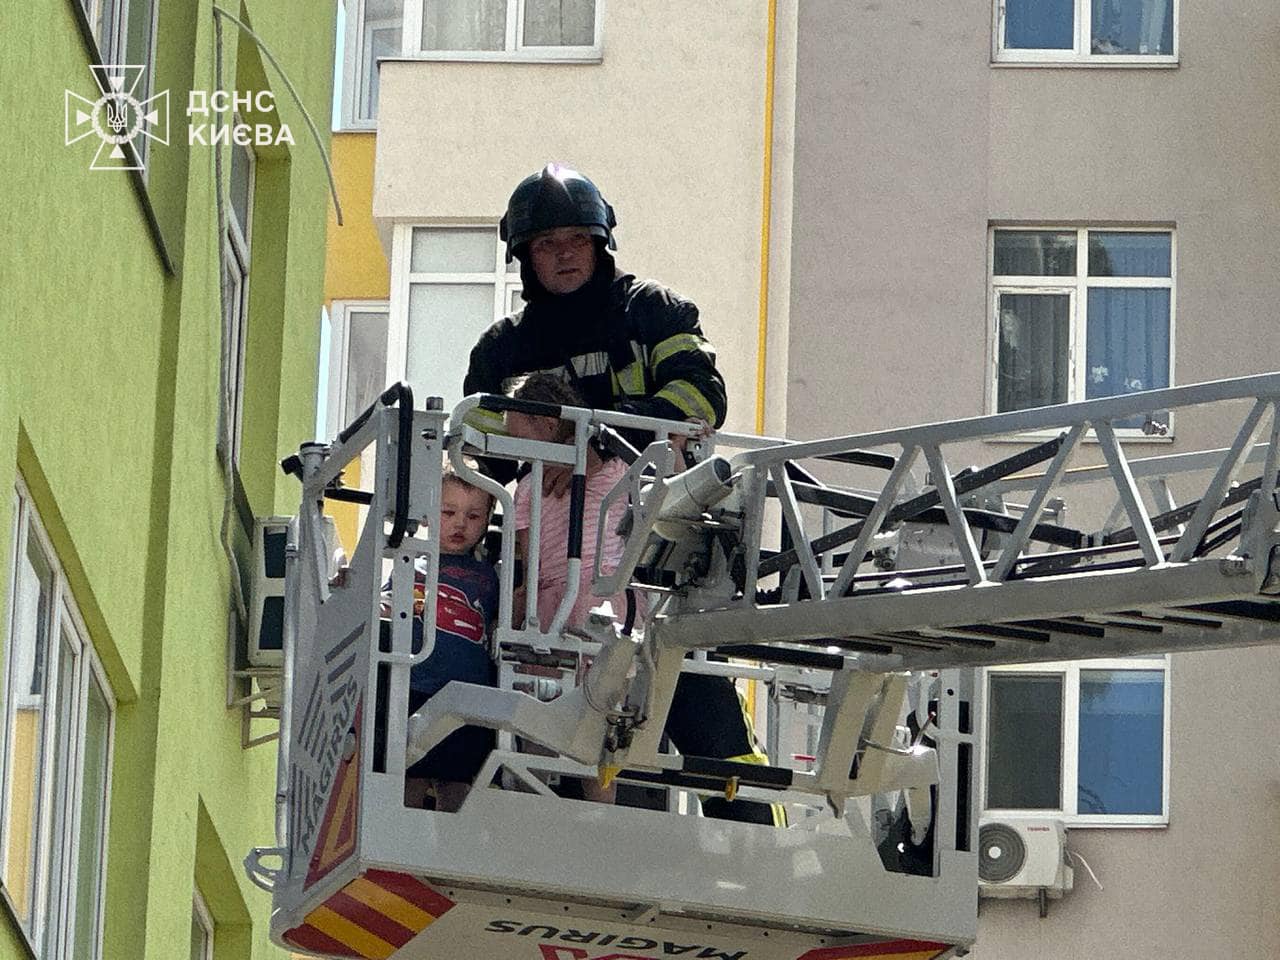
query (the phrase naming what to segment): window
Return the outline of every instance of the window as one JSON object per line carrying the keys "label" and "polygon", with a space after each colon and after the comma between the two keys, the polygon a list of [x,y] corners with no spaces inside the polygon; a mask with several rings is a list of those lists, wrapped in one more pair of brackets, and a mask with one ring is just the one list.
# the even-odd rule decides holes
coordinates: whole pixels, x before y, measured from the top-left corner
{"label": "window", "polygon": [[379,84],[378,59],[402,56],[402,29],[405,13],[405,0],[354,0],[348,4],[344,57],[344,99],[343,126],[373,128],[376,124]]}
{"label": "window", "polygon": [[472,347],[485,329],[497,319],[519,308],[520,277],[518,260],[507,264],[495,224],[460,226],[397,226],[393,241],[392,308],[388,358],[389,380],[405,377],[417,397],[444,396],[446,411],[462,398],[462,385]]}
{"label": "window", "polygon": [[[1037,228],[1031,229],[992,229],[993,397],[996,413],[1169,387],[1172,362],[1174,299],[1174,237],[1171,231],[1140,229]],[[1167,424],[1168,416],[1161,410],[1115,422],[1117,428],[1132,434],[1141,431],[1148,418]]]}
{"label": "window", "polygon": [[1177,0],[995,0],[995,58],[998,63],[1091,63],[1105,65],[1176,63]]}
{"label": "window", "polygon": [[598,57],[599,31],[598,0],[407,0],[406,13],[419,17],[419,51],[425,55],[483,53],[512,55],[524,54],[536,59],[586,59]]}
{"label": "window", "polygon": [[[226,413],[231,425],[232,462],[238,464],[242,432],[245,347],[247,324],[255,169],[255,161],[252,149],[234,143],[230,148],[231,159],[226,219],[224,278],[225,285],[224,322],[226,326],[224,368],[227,373]],[[235,124],[242,122],[237,115]]]}
{"label": "window", "polygon": [[35,956],[43,960],[95,960],[100,956],[104,882],[104,860],[115,700],[27,495],[21,487],[16,493],[9,607],[4,632],[3,741],[0,800],[0,886]]}
{"label": "window", "polygon": [[[152,62],[155,9],[154,0],[81,0],[104,64],[119,65],[144,65],[149,73]],[[143,100],[150,96],[150,77],[144,77],[143,83],[134,94],[136,99]]]}
{"label": "window", "polygon": [[327,406],[329,417],[325,432],[329,436],[334,436],[374,402],[388,385],[387,366],[387,342],[389,307],[387,301],[334,301],[332,305],[332,336],[329,365]]}
{"label": "window", "polygon": [[522,60],[544,62],[597,61],[601,58],[601,0],[349,0],[344,42],[342,127],[374,129],[376,122],[379,87],[378,58],[403,57],[457,60]]}
{"label": "window", "polygon": [[983,776],[984,810],[1058,814],[1076,825],[1163,825],[1168,819],[1169,718],[1167,657],[993,668],[986,671],[986,760]]}
{"label": "window", "polygon": [[[152,77],[156,12],[154,0],[79,0],[97,46],[100,65],[124,66],[125,89],[136,102],[143,104],[151,97],[155,85]],[[135,152],[146,176],[145,167],[150,135],[134,137],[127,147]],[[107,92],[105,71],[95,70],[103,92]]]}
{"label": "window", "polygon": [[214,924],[198,888],[193,896],[190,938],[190,960],[214,960]]}

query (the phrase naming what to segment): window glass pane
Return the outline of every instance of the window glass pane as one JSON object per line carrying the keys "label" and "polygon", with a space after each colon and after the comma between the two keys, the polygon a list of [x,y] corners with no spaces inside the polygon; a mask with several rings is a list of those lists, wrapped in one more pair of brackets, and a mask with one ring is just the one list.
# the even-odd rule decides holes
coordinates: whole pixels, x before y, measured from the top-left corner
{"label": "window glass pane", "polygon": [[1092,0],[1092,35],[1091,49],[1094,54],[1111,55],[1119,54],[1166,55],[1173,53],[1173,0]]}
{"label": "window glass pane", "polygon": [[98,927],[101,866],[105,832],[106,797],[110,728],[110,708],[107,697],[95,678],[89,680],[81,780],[82,786],[78,859],[76,867],[76,903],[73,936],[73,957],[93,958],[97,956],[100,939]]}
{"label": "window glass pane", "polygon": [[1171,277],[1171,235],[1167,233],[1111,232],[1091,231],[1089,235],[1088,270],[1091,277]]}
{"label": "window glass pane", "polygon": [[[376,119],[379,91],[378,58],[399,56],[401,49],[401,19],[386,25],[366,25],[363,38],[359,94],[356,108],[358,117],[366,119]],[[366,16],[370,9],[367,5]]]}
{"label": "window glass pane", "polygon": [[507,0],[423,0],[422,29],[422,50],[427,51],[505,50]]}
{"label": "window glass pane", "polygon": [[49,851],[49,867],[46,879],[47,897],[45,936],[45,956],[54,956],[56,948],[56,941],[63,926],[67,850],[62,842],[68,810],[68,789],[73,775],[67,768],[71,757],[71,739],[74,728],[74,702],[79,684],[71,638],[64,632],[58,651],[58,670],[55,682],[56,713],[54,763],[50,771],[52,775],[52,809]]}
{"label": "window glass pane", "polygon": [[594,42],[595,14],[595,0],[526,0],[523,39],[524,46],[591,46]]}
{"label": "window glass pane", "polygon": [[1017,294],[1001,292],[998,296],[999,343],[997,409],[1004,412],[1066,402],[1069,378],[1070,295],[1066,294]]}
{"label": "window glass pane", "polygon": [[242,238],[248,243],[250,238],[249,222],[251,193],[251,162],[249,149],[238,144],[231,147],[229,194],[232,210]]}
{"label": "window glass pane", "polygon": [[413,230],[410,270],[414,273],[494,273],[496,234],[492,228],[419,228]]}
{"label": "window glass pane", "polygon": [[190,960],[208,960],[212,955],[212,934],[201,917],[200,908],[193,903],[190,937]]}
{"label": "window glass pane", "polygon": [[[1088,313],[1086,339],[1086,399],[1169,387],[1170,311],[1170,289],[1106,288],[1092,287],[1088,292]],[[1140,428],[1147,417],[1139,415],[1113,422],[1113,426]],[[1165,411],[1149,411],[1155,420],[1168,422]]]}
{"label": "window glass pane", "polygon": [[1061,809],[1061,784],[1063,676],[993,673],[989,675],[989,699],[987,745],[987,807],[993,809]]}
{"label": "window glass pane", "polygon": [[123,62],[110,59],[115,41],[114,33],[119,20],[121,9],[121,0],[100,0],[97,19],[94,25],[94,35],[101,53],[108,58],[105,63],[118,63]]}
{"label": "window glass pane", "polygon": [[1024,231],[996,230],[994,237],[994,274],[998,276],[1076,276],[1076,232]]}
{"label": "window glass pane", "polygon": [[351,310],[348,314],[348,351],[343,425],[351,424],[357,416],[371,405],[383,391],[386,379],[386,355],[388,311]]}
{"label": "window glass pane", "polygon": [[1005,0],[1005,29],[1004,46],[1009,49],[1074,49],[1074,10],[1075,0]]}
{"label": "window glass pane", "polygon": [[[151,30],[153,18],[153,9],[151,0],[130,0],[128,7],[128,21],[125,27],[125,49],[115,63],[142,65],[148,67],[144,71],[134,92],[135,99],[141,101],[150,96],[151,82]],[[138,146],[138,139],[134,139],[134,145]],[[145,142],[146,138],[138,138]]]}
{"label": "window glass pane", "polygon": [[507,314],[511,315],[516,313],[524,308],[524,302],[521,297],[522,288],[519,285],[507,287]]}
{"label": "window glass pane", "polygon": [[1159,670],[1082,670],[1080,676],[1080,718],[1078,776],[1078,812],[1082,814],[1161,814],[1163,810],[1163,758],[1164,672]]}
{"label": "window glass pane", "polygon": [[494,320],[494,288],[492,284],[414,284],[410,286],[407,358],[407,377],[416,397],[444,396],[447,411],[461,399],[463,382],[471,350],[480,335]]}
{"label": "window glass pane", "polygon": [[51,625],[52,572],[33,540],[29,536],[27,554],[19,559],[13,602],[12,630],[6,652],[11,672],[7,718],[10,742],[6,765],[7,819],[3,826],[7,851],[1,880],[18,913],[19,920],[29,932],[33,930],[35,867],[41,809],[44,726],[47,706],[45,662]]}

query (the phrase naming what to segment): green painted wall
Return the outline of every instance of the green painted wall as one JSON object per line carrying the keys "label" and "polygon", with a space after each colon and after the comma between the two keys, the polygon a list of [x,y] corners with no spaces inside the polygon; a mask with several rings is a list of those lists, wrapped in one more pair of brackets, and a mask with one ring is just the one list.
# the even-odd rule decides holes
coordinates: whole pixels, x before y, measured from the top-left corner
{"label": "green painted wall", "polygon": [[[7,602],[12,486],[19,472],[30,488],[118,698],[110,830],[104,956],[113,960],[186,956],[192,890],[197,880],[218,925],[218,960],[281,955],[267,940],[268,898],[244,879],[239,863],[251,845],[273,845],[274,747],[242,751],[240,713],[225,707],[231,572],[218,539],[225,495],[216,443],[220,335],[213,148],[186,143],[188,90],[213,90],[214,26],[209,0],[159,0],[154,90],[170,90],[170,144],[153,145],[143,203],[128,173],[89,171],[95,140],[63,145],[64,89],[94,99],[89,53],[71,0],[39,0],[0,9],[0,112],[10,125],[0,149],[0,175],[9,227],[0,238],[0,500],[0,601]],[[259,151],[240,482],[253,514],[291,512],[295,490],[276,464],[312,431],[327,199],[324,167],[304,121],[274,69],[228,24],[224,25],[225,86],[254,91],[269,88],[296,143]],[[228,11],[249,22],[284,68],[328,140],[335,5],[297,0],[221,0]],[[21,956],[14,932],[0,913],[0,956]],[[233,518],[238,552],[246,552],[246,532]],[[163,239],[163,254],[148,220],[148,204]]]}

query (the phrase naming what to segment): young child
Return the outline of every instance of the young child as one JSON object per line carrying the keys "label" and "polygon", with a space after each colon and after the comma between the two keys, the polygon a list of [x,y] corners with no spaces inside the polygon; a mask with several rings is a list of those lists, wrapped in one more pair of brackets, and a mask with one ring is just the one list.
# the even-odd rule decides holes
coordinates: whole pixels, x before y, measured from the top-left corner
{"label": "young child", "polygon": [[[605,461],[588,459],[580,572],[577,597],[564,625],[569,630],[581,628],[591,609],[608,599],[616,619],[625,616],[625,591],[607,599],[594,596],[592,588],[596,555],[596,524],[604,498],[625,473],[626,465],[616,458]],[[548,629],[568,588],[568,561],[566,550],[569,528],[569,495],[556,496],[537,492],[542,497],[536,608],[540,630]],[[560,443],[573,441],[573,424],[568,421],[510,411],[506,415],[506,425],[511,436]],[[535,373],[526,378],[512,395],[517,399],[569,406],[583,406],[582,398],[573,387],[553,374]],[[516,524],[519,552],[527,559],[530,555],[531,498],[534,494],[531,474],[520,479],[515,494]],[[602,543],[602,572],[610,572],[621,560],[623,540],[615,531],[627,504],[621,497],[610,508]],[[601,788],[595,780],[582,781],[583,798],[591,801],[614,803],[616,787]],[[523,614],[524,606],[519,605],[517,615]]]}
{"label": "young child", "polygon": [[[616,619],[625,615],[625,591],[607,599],[594,596],[592,590],[596,552],[596,525],[603,499],[626,472],[626,464],[615,458],[603,461],[588,458],[580,573],[577,597],[565,623],[567,629],[581,628],[590,610],[608,599]],[[539,545],[537,616],[540,630],[548,629],[568,587],[568,561],[566,550],[569,528],[569,496],[542,495]],[[527,377],[511,395],[516,399],[568,406],[583,406],[583,399],[571,385],[550,373],[535,373]],[[573,423],[563,420],[511,411],[506,414],[506,427],[511,436],[560,443],[573,443]],[[611,507],[603,539],[602,572],[610,572],[620,562],[624,543],[615,530],[626,508],[625,498],[618,498]],[[521,554],[528,558],[532,479],[530,474],[520,480],[515,491],[516,527]]]}
{"label": "young child", "polygon": [[[446,465],[441,488],[441,510],[437,534],[440,550],[436,608],[435,645],[429,658],[411,668],[409,710],[411,715],[452,680],[494,686],[497,674],[487,644],[497,614],[498,584],[493,566],[474,557],[475,548],[486,532],[493,507],[493,497],[466,482]],[[433,787],[438,811],[457,811],[495,743],[493,731],[473,725],[457,730],[406,771],[406,805],[421,807]],[[426,565],[420,558],[415,568],[413,650],[422,649]],[[382,595],[384,613],[389,611],[390,585],[388,581]]]}

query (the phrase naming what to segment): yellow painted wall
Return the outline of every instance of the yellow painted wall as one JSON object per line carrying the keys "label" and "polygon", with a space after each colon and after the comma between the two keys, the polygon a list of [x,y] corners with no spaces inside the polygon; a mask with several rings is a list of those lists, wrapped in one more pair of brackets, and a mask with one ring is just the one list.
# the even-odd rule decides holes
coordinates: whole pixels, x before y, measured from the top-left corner
{"label": "yellow painted wall", "polygon": [[333,133],[331,149],[334,174],[343,211],[344,224],[339,228],[331,205],[329,211],[326,249],[325,302],[347,299],[386,299],[389,294],[389,267],[372,220],[372,193],[376,135],[370,131]]}

